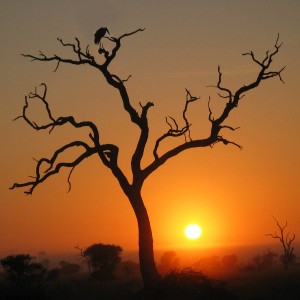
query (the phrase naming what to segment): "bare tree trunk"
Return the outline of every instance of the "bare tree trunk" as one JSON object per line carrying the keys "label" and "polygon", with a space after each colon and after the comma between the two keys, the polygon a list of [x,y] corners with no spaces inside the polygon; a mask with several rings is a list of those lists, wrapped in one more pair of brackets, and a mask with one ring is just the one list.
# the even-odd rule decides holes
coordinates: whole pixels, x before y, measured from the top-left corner
{"label": "bare tree trunk", "polygon": [[292,247],[292,245],[295,239],[295,234],[285,233],[285,229],[287,228],[287,221],[284,226],[280,225],[278,221],[275,217],[273,217],[279,229],[280,234],[278,235],[276,230],[274,234],[267,234],[265,235],[270,236],[274,239],[278,239],[282,245],[284,252],[282,256],[282,262],[284,266],[284,269],[287,270],[289,265],[292,263],[295,257],[294,253],[294,247]]}
{"label": "bare tree trunk", "polygon": [[138,224],[139,246],[139,252],[140,270],[143,280],[145,289],[153,289],[161,277],[157,269],[154,257],[153,242],[152,231],[148,214],[143,202],[140,191],[136,191],[130,195],[130,199],[129,199],[134,210],[137,220]]}

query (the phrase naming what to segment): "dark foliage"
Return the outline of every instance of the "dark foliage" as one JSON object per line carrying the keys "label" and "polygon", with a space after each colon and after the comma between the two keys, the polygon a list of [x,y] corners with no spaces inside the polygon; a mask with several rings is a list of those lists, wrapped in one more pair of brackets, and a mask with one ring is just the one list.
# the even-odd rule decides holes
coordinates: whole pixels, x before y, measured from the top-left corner
{"label": "dark foliage", "polygon": [[19,284],[30,282],[38,282],[42,281],[46,270],[40,263],[31,262],[35,258],[27,254],[19,254],[17,255],[10,255],[1,260],[1,264],[5,271],[6,277],[7,280],[14,283]]}
{"label": "dark foliage", "polygon": [[177,270],[179,267],[179,259],[174,251],[167,251],[165,252],[164,252],[160,260],[160,265],[159,263],[158,268],[161,274],[164,275],[173,270]]}
{"label": "dark foliage", "polygon": [[60,261],[61,270],[62,274],[67,275],[75,274],[79,272],[81,268],[80,265],[73,263],[68,262],[63,260],[64,261]]}
{"label": "dark foliage", "polygon": [[55,268],[50,270],[49,270],[47,275],[46,277],[46,281],[49,282],[57,280],[61,274],[61,268]]}
{"label": "dark foliage", "polygon": [[113,274],[116,266],[120,263],[121,259],[120,255],[123,249],[119,246],[99,243],[90,246],[83,251],[83,255],[88,261],[91,272],[91,276],[93,279],[102,280],[113,279]]}
{"label": "dark foliage", "polygon": [[237,262],[237,256],[233,254],[231,255],[226,255],[222,258],[221,263],[223,268],[230,269],[234,268],[235,266],[236,268]]}
{"label": "dark foliage", "polygon": [[16,255],[10,255],[0,260],[2,266],[4,270],[5,281],[0,295],[1,299],[22,299],[26,300],[33,299],[44,299],[44,290],[46,286],[44,282],[46,271],[42,264],[33,262],[34,258],[28,254],[20,254]]}
{"label": "dark foliage", "polygon": [[223,300],[236,299],[230,291],[226,287],[224,282],[219,280],[210,279],[201,272],[190,269],[186,269],[181,271],[173,271],[166,275],[159,283],[154,293],[153,299],[162,299],[166,300],[171,299],[175,300],[180,299],[189,300],[218,299]]}

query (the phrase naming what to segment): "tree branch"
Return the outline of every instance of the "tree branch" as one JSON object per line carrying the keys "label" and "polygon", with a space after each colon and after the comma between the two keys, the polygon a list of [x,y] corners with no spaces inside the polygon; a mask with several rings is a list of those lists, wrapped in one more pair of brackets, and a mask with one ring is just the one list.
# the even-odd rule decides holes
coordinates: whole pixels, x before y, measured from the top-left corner
{"label": "tree branch", "polygon": [[[160,144],[163,140],[169,137],[179,137],[184,135],[185,137],[185,142],[187,142],[187,139],[192,140],[190,134],[190,128],[191,124],[189,123],[186,115],[188,108],[189,104],[199,99],[200,99],[200,97],[196,97],[191,95],[190,91],[186,89],[186,99],[185,106],[182,113],[183,119],[186,125],[179,129],[179,127],[175,119],[171,117],[169,117],[173,122],[175,126],[175,128],[169,121],[168,123],[168,118],[166,118],[166,123],[169,125],[170,129],[160,137],[157,139],[153,150],[153,154],[156,161],[159,157],[157,152]],[[187,138],[185,135],[186,133],[188,136]]]}
{"label": "tree branch", "polygon": [[55,73],[58,69],[61,62],[69,64],[78,65],[88,64],[100,70],[101,69],[101,65],[96,62],[94,56],[91,55],[89,51],[89,46],[87,46],[85,52],[82,51],[80,42],[78,38],[75,38],[76,44],[74,43],[65,43],[61,38],[57,38],[61,45],[66,48],[70,47],[75,55],[76,55],[77,59],[70,59],[61,57],[55,54],[51,56],[49,56],[45,55],[42,51],[39,51],[39,55],[24,54],[20,54],[24,57],[29,58],[33,61],[46,61],[44,62],[52,61],[56,61],[56,66],[54,70]]}
{"label": "tree branch", "polygon": [[139,139],[131,160],[131,165],[133,176],[133,184],[142,184],[141,167],[141,160],[142,160],[145,149],[148,139],[149,133],[148,120],[147,115],[150,108],[154,106],[153,102],[148,101],[144,106],[140,103],[142,110],[140,117],[141,122],[140,123],[140,127],[141,129]]}
{"label": "tree branch", "polygon": [[122,35],[118,38],[110,37],[108,37],[109,40],[115,43],[115,45],[112,51],[111,55],[108,55],[107,54],[105,63],[102,65],[106,68],[108,67],[112,60],[116,57],[117,53],[121,46],[121,40],[126,37],[128,37],[135,34],[139,32],[142,32],[146,29],[144,28],[140,28],[136,30],[129,33],[126,33]]}
{"label": "tree branch", "polygon": [[[189,130],[190,125],[186,122],[186,126],[179,130],[175,125],[175,129],[166,119],[166,121],[170,127],[170,130],[157,139],[153,152],[154,157],[154,161],[147,166],[144,170],[144,178],[148,176],[168,160],[173,157],[186,150],[192,148],[212,146],[217,143],[221,142],[226,145],[230,144],[236,146],[240,149],[243,149],[240,145],[225,138],[220,135],[220,131],[223,129],[227,129],[236,130],[232,127],[227,125],[223,125],[223,123],[229,116],[233,109],[237,108],[239,102],[245,95],[245,93],[257,87],[263,81],[274,77],[278,77],[283,82],[281,75],[284,69],[284,67],[277,71],[269,71],[269,67],[270,67],[274,57],[279,52],[279,48],[283,45],[278,43],[279,39],[279,34],[275,43],[273,52],[267,51],[265,58],[261,62],[257,59],[252,51],[243,55],[250,55],[253,61],[260,66],[256,80],[247,85],[245,85],[237,89],[236,92],[232,92],[229,88],[223,86],[222,81],[222,74],[220,66],[218,66],[218,81],[216,86],[213,86],[219,90],[220,90],[219,96],[223,99],[227,99],[223,110],[218,117],[213,117],[210,105],[211,100],[209,97],[208,106],[209,113],[208,118],[211,124],[210,134],[207,138],[187,141],[186,143],[178,146],[166,152],[159,157],[157,150],[161,141],[168,137],[174,137],[182,135]],[[225,92],[225,96],[221,93]]]}
{"label": "tree branch", "polygon": [[[25,97],[25,103],[22,115],[14,119],[15,120],[22,118],[35,130],[44,130],[50,128],[50,132],[57,126],[61,126],[66,124],[70,124],[75,128],[81,128],[86,127],[91,130],[89,136],[94,146],[90,147],[87,143],[80,141],[73,141],[61,147],[55,151],[51,158],[43,158],[37,161],[35,177],[31,177],[35,180],[22,183],[14,183],[11,189],[30,186],[29,188],[25,193],[31,195],[36,187],[50,177],[60,172],[61,168],[71,168],[68,178],[69,190],[71,189],[71,185],[70,178],[76,166],[80,164],[85,159],[94,154],[98,154],[104,165],[108,167],[114,173],[118,180],[122,182],[122,186],[128,188],[129,183],[123,173],[118,166],[118,147],[111,144],[100,145],[100,141],[98,129],[94,123],[89,121],[77,122],[73,116],[54,118],[52,115],[50,107],[46,99],[47,92],[47,88],[46,84],[40,84],[44,89],[42,93],[38,93],[35,87],[35,92],[30,92],[28,97]],[[46,124],[40,125],[28,118],[27,111],[29,108],[29,99],[39,100],[43,103],[49,119]],[[59,156],[69,150],[76,147],[83,147],[85,151],[74,160],[70,162],[58,162]],[[46,164],[47,168],[44,170]]]}
{"label": "tree branch", "polygon": [[[105,37],[114,44],[111,53],[103,48],[104,63],[98,64],[95,59],[90,53],[87,46],[85,52],[81,48],[80,41],[75,37],[75,43],[66,43],[59,39],[58,40],[63,47],[70,48],[76,56],[76,59],[63,58],[57,55],[47,57],[41,50],[38,56],[24,54],[23,56],[40,61],[57,61],[56,71],[60,63],[64,63],[76,65],[82,65],[87,64],[99,70],[105,78],[108,84],[115,88],[119,91],[122,101],[124,109],[129,115],[132,122],[140,127],[140,136],[134,153],[131,161],[131,165],[133,176],[133,184],[140,184],[155,170],[169,159],[186,150],[192,148],[212,146],[220,142],[226,145],[230,144],[242,148],[238,144],[223,137],[220,133],[222,129],[234,130],[238,128],[222,124],[229,116],[232,110],[237,107],[239,102],[245,95],[245,93],[255,88],[264,80],[277,77],[283,82],[281,75],[284,69],[283,67],[278,71],[269,70],[272,62],[275,56],[283,44],[279,44],[279,35],[275,43],[275,48],[272,52],[267,51],[265,56],[261,61],[257,59],[252,51],[242,54],[250,56],[254,63],[258,65],[260,69],[256,79],[252,82],[239,88],[234,92],[222,84],[223,77],[220,66],[218,68],[218,81],[215,87],[219,90],[219,97],[226,100],[223,110],[218,116],[214,116],[210,106],[210,98],[208,102],[208,117],[211,127],[209,136],[201,139],[192,140],[190,130],[191,124],[187,117],[187,111],[190,103],[200,99],[191,95],[190,91],[186,90],[186,101],[182,114],[184,126],[180,127],[175,119],[171,117],[166,118],[166,122],[169,126],[169,130],[157,139],[153,151],[154,161],[147,166],[144,170],[141,170],[141,162],[148,139],[149,132],[147,115],[149,108],[153,106],[153,102],[149,102],[144,106],[141,105],[142,111],[140,115],[131,104],[126,88],[124,84],[130,77],[124,80],[109,71],[108,67],[116,56],[121,46],[121,39],[145,30],[141,28],[134,31],[124,34],[117,38],[113,37]],[[117,146],[109,144],[100,146],[99,135],[97,128],[92,122],[76,122],[72,116],[67,117],[53,118],[48,104],[45,100],[47,88],[41,96],[36,91],[25,98],[25,104],[23,108],[23,114],[17,118],[23,118],[30,126],[36,130],[47,129],[51,131],[54,127],[63,125],[68,123],[77,128],[86,126],[90,128],[92,132],[89,136],[94,144],[93,148],[98,154],[104,165],[110,168],[119,181],[124,191],[128,192],[130,185],[122,171],[118,166],[118,154],[119,150]],[[49,123],[40,126],[26,116],[29,98],[38,98],[43,102],[48,113]],[[158,151],[160,143],[167,138],[185,136],[184,143],[159,155]]]}
{"label": "tree branch", "polygon": [[[36,173],[35,180],[22,183],[14,183],[10,189],[13,189],[23,187],[29,187],[29,189],[23,193],[28,194],[32,194],[35,188],[40,184],[53,175],[60,172],[61,168],[65,167],[67,168],[71,168],[71,171],[85,159],[96,153],[97,153],[97,149],[88,147],[88,145],[83,143],[84,142],[76,141],[62,147],[55,152],[51,159],[43,158],[38,161],[36,168]],[[67,149],[75,147],[82,146],[87,150],[79,156],[72,162],[64,162],[58,163],[53,167],[59,154],[63,152]],[[50,165],[44,172],[42,171],[43,163],[46,163]],[[69,179],[70,179],[70,174],[68,177],[69,191],[71,187]]]}
{"label": "tree branch", "polygon": [[286,235],[285,232],[286,227],[287,229],[287,221],[284,226],[280,225],[277,219],[273,216],[272,216],[279,230],[280,234],[278,235],[276,230],[274,234],[270,233],[265,235],[271,237],[274,239],[278,239],[282,245],[284,252],[283,257],[283,261],[285,268],[292,262],[293,258],[293,253],[294,249],[292,246],[293,241],[295,240],[295,235],[294,233],[291,237],[289,231]]}
{"label": "tree branch", "polygon": [[[75,39],[76,43],[65,43],[62,39],[58,38],[58,40],[63,47],[71,48],[72,52],[76,55],[76,59],[64,58],[57,55],[48,56],[40,51],[38,55],[23,54],[24,57],[30,58],[34,61],[57,61],[56,71],[61,63],[65,63],[75,65],[82,65],[87,64],[99,70],[103,75],[108,83],[119,91],[125,111],[127,111],[130,116],[132,122],[138,125],[141,130],[140,138],[135,155],[137,158],[137,163],[133,163],[133,170],[137,170],[140,169],[138,161],[141,159],[148,137],[147,118],[147,112],[150,106],[148,105],[143,109],[141,117],[133,107],[130,102],[128,94],[124,84],[131,76],[124,80],[122,80],[116,75],[109,72],[107,68],[116,55],[121,46],[121,40],[126,37],[136,34],[138,32],[145,30],[141,28],[134,31],[121,35],[119,38],[109,37],[108,39],[115,44],[110,55],[103,47],[103,52],[105,60],[103,64],[98,64],[95,60],[94,56],[90,55],[88,45],[84,53],[81,49],[80,41],[76,38]],[[91,139],[95,142],[99,157],[106,166],[110,168],[119,181],[123,189],[128,192],[129,184],[125,176],[117,164],[117,157],[118,151],[115,151],[117,147],[113,147],[104,153],[100,145],[98,131],[92,127],[93,135],[90,135]],[[80,126],[77,124],[93,127],[91,122],[86,122],[76,123],[73,117],[62,117],[45,125],[39,126],[34,122],[29,120],[26,116],[26,112],[28,105],[27,99],[26,97],[23,117],[30,126],[37,130],[52,128],[50,131],[56,126],[62,125],[68,122],[76,127]],[[96,135],[94,131],[98,132]]]}
{"label": "tree branch", "polygon": [[71,48],[72,52],[76,55],[76,59],[63,58],[55,54],[51,56],[46,56],[41,50],[37,56],[29,54],[21,54],[25,57],[31,58],[34,61],[56,61],[57,65],[54,71],[56,71],[61,63],[76,65],[82,65],[87,64],[97,69],[102,73],[106,80],[110,85],[118,90],[121,96],[123,102],[123,106],[130,116],[132,122],[136,124],[141,128],[143,122],[136,111],[131,104],[124,84],[130,77],[122,81],[116,74],[112,74],[108,71],[108,67],[111,62],[116,56],[117,53],[121,46],[121,40],[126,37],[136,34],[138,32],[144,31],[144,27],[136,30],[129,33],[125,33],[118,38],[111,37],[107,38],[116,45],[113,47],[111,55],[107,54],[105,56],[105,60],[103,64],[98,64],[93,56],[89,52],[88,45],[84,53],[81,49],[80,41],[75,37],[76,43],[65,43],[59,37],[58,40],[62,46],[67,48]]}

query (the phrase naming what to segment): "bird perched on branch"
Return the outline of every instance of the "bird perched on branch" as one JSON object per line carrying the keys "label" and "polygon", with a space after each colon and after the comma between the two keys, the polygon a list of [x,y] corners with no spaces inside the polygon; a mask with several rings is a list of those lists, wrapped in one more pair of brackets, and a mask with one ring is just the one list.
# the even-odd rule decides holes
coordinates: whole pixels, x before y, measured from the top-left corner
{"label": "bird perched on branch", "polygon": [[97,46],[99,43],[99,47],[98,52],[100,55],[104,53],[107,55],[108,53],[104,48],[101,42],[101,40],[105,35],[106,33],[110,34],[107,28],[105,27],[100,27],[102,28],[98,29],[94,35],[94,42]]}
{"label": "bird perched on branch", "polygon": [[101,45],[100,43],[102,38],[104,37],[106,33],[110,34],[107,28],[105,27],[101,27],[101,28],[97,30],[94,36],[94,40],[95,44],[99,44]]}

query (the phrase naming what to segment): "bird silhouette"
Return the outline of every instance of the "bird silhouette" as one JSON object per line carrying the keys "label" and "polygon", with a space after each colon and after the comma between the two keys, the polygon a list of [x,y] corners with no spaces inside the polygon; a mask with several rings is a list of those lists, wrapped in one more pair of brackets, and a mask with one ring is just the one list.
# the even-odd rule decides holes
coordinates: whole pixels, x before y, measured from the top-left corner
{"label": "bird silhouette", "polygon": [[98,29],[94,35],[94,40],[95,44],[99,44],[101,45],[100,43],[102,38],[104,37],[106,33],[110,34],[107,28],[105,27],[100,27],[102,28]]}

